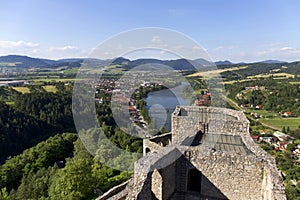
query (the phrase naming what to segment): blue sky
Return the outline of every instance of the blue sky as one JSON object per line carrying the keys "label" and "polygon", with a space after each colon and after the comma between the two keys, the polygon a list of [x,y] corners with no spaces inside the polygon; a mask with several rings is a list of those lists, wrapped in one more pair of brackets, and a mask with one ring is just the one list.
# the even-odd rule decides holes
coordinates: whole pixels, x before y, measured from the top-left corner
{"label": "blue sky", "polygon": [[121,32],[135,28],[150,27],[159,27],[172,29],[185,34],[193,39],[206,49],[212,60],[230,60],[234,62],[250,62],[269,59],[276,59],[289,61],[300,60],[300,1],[294,0],[255,0],[251,1],[233,0],[154,0],[149,1],[141,0],[114,1],[110,0],[81,0],[0,0],[0,55],[17,54],[39,57],[57,59],[64,57],[86,57],[93,48],[108,38]]}

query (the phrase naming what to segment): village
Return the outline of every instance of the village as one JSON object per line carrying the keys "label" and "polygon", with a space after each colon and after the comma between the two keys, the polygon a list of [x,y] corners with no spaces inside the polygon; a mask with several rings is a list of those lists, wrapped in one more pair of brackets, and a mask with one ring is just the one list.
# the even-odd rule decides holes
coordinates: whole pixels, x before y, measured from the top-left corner
{"label": "village", "polygon": [[[236,101],[243,101],[239,106],[239,110],[243,111],[247,115],[249,119],[255,122],[258,122],[265,127],[270,128],[268,131],[251,131],[252,138],[257,144],[264,145],[268,145],[276,152],[291,150],[297,159],[293,162],[300,162],[300,146],[299,142],[294,141],[298,140],[286,133],[291,131],[288,125],[299,119],[292,111],[288,110],[276,112],[270,110],[266,110],[263,104],[256,104],[248,100],[246,97],[253,93],[251,92],[259,92],[272,94],[272,91],[268,91],[265,86],[254,85],[252,86],[248,86],[238,93],[236,97]],[[282,128],[281,132],[278,128]],[[281,122],[280,124],[277,122]]]}
{"label": "village", "polygon": [[[294,140],[295,139],[290,136],[280,131],[276,131],[273,133],[267,133],[263,132],[258,135],[252,135],[251,137],[256,143],[261,144],[266,144],[271,145],[274,149],[275,152],[280,151],[285,151],[289,148],[294,150],[292,151],[294,155],[296,155],[298,159],[297,162],[300,162],[300,144],[296,145],[293,142]],[[290,144],[290,148],[289,146]]]}

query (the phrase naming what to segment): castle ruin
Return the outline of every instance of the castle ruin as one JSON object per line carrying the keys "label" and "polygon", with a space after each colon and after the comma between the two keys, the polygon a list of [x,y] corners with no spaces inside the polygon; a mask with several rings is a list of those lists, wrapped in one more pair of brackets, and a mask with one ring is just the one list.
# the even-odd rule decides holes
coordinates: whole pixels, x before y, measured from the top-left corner
{"label": "castle ruin", "polygon": [[179,106],[172,114],[172,128],[170,133],[153,137],[143,141],[143,150],[144,156],[134,164],[134,177],[122,184],[113,188],[97,199],[100,200],[109,199],[128,200],[136,199],[141,200],[155,199],[162,200],[193,200],[212,199],[221,200],[225,199],[254,200],[286,200],[283,182],[279,172],[276,167],[275,159],[254,143],[250,136],[249,129],[249,122],[242,112],[224,108],[187,106]]}

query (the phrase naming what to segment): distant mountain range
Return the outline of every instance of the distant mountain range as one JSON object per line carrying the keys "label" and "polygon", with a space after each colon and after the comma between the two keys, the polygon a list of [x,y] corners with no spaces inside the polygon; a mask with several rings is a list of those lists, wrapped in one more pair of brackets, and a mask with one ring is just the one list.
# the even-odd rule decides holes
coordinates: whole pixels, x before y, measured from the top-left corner
{"label": "distant mountain range", "polygon": [[41,67],[53,64],[55,61],[44,59],[37,58],[33,58],[26,56],[13,55],[10,55],[6,56],[1,56],[0,58],[0,62],[5,63],[15,63],[17,67],[18,64],[21,67],[27,68],[28,67],[40,66]]}
{"label": "distant mountain range", "polygon": [[28,56],[13,55],[9,55],[7,56],[0,56],[0,66],[5,67],[6,65],[11,67],[12,66],[16,67],[17,68],[57,68],[63,66],[67,66],[71,65],[74,67],[80,67],[80,66],[84,59],[77,58],[56,60],[45,59],[28,57]]}
{"label": "distant mountain range", "polygon": [[[227,60],[223,61],[218,61],[213,63],[201,58],[193,60],[182,59],[172,60],[145,59],[130,60],[122,57],[110,60],[91,59],[91,58],[86,59],[82,58],[72,58],[56,60],[45,59],[28,57],[29,56],[11,55],[7,56],[0,56],[0,66],[13,66],[17,68],[56,68],[64,66],[75,67],[80,67],[83,61],[88,61],[96,65],[102,65],[111,64],[120,65],[124,67],[124,68],[128,70],[132,68],[143,64],[152,63],[167,65],[177,70],[185,70],[194,69],[194,66],[199,66],[203,67],[215,65],[220,66],[232,65],[235,64]],[[259,62],[260,63],[272,64],[277,63],[285,63],[287,62],[276,60],[267,60]]]}
{"label": "distant mountain range", "polygon": [[146,59],[131,60],[124,58],[120,57],[115,59],[107,60],[94,59],[88,58],[89,59],[79,58],[72,58],[56,60],[34,58],[26,56],[14,55],[9,55],[7,56],[0,56],[0,62],[2,67],[6,65],[9,66],[13,66],[17,68],[57,68],[62,66],[66,66],[79,67],[83,61],[91,63],[95,65],[105,65],[109,64],[118,65],[122,65],[128,70],[132,68],[143,64],[154,63],[166,65],[178,70],[184,70],[193,69],[195,65],[197,66],[201,65],[202,66],[209,66],[213,64],[208,61],[203,59],[189,60],[184,59],[170,60]]}
{"label": "distant mountain range", "polygon": [[218,66],[219,65],[232,65],[233,63],[227,60],[223,61],[218,61],[214,63]]}
{"label": "distant mountain range", "polygon": [[[227,60],[223,61],[218,61],[214,63],[218,66],[219,65],[226,65],[241,64],[248,64],[244,62],[237,63],[233,63]],[[277,60],[263,60],[265,61],[256,62],[254,63],[258,63],[273,64],[277,64],[286,63],[288,62]]]}
{"label": "distant mountain range", "polygon": [[266,60],[261,62],[269,64],[282,63],[286,63],[288,62],[277,60]]}

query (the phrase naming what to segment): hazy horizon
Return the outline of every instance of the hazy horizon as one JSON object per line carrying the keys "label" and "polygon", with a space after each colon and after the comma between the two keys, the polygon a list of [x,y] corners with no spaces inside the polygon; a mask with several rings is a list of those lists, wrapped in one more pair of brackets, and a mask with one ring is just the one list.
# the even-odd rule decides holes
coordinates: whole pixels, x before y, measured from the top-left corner
{"label": "hazy horizon", "polygon": [[[100,59],[102,58],[84,57],[67,57],[56,59],[49,58],[45,57],[40,57],[27,55],[17,54],[8,54],[6,55],[0,55],[0,57],[9,56],[21,56],[33,58],[40,59],[53,60],[55,61],[67,59],[95,59],[104,60],[115,59],[119,57],[112,58],[108,58]],[[224,62],[228,61],[232,63],[232,64],[247,63],[255,63],[269,61],[277,61],[290,63],[295,62],[299,62],[300,60],[300,59],[298,60],[289,61],[276,59],[257,60],[247,62],[243,61],[238,62],[234,62],[228,59],[224,59],[226,60],[212,60],[212,62]],[[134,59],[126,57],[127,56],[120,56],[123,58],[127,59],[131,61],[139,59],[150,59],[167,60],[176,60],[176,58],[174,59],[161,59],[153,57],[148,57],[134,58]],[[192,59],[195,60],[197,59]],[[184,57],[183,59],[185,59]]]}
{"label": "hazy horizon", "polygon": [[[1,1],[0,5],[0,25],[2,30],[0,34],[0,55],[13,54],[52,59],[87,57],[94,48],[107,39],[122,32],[138,28],[149,27],[160,27],[174,30],[183,33],[194,40],[207,51],[213,61],[228,60],[235,63],[242,62],[255,62],[265,60],[281,60],[289,62],[300,59],[300,42],[298,38],[300,33],[299,21],[300,15],[297,9],[300,5],[300,1],[292,0],[288,1],[272,0],[261,1],[257,0],[249,2],[233,0],[224,2],[216,0],[208,1],[204,0],[200,1],[193,0],[189,1],[160,1],[142,2],[134,0],[129,3],[106,1],[87,1],[83,2],[73,1],[47,1],[30,0],[26,1]],[[154,41],[160,38],[153,38]]]}

